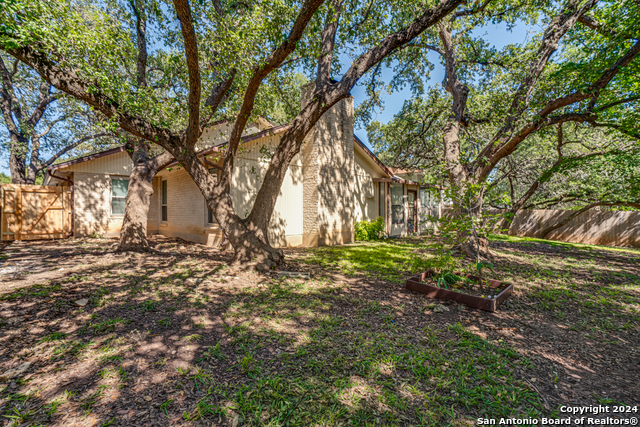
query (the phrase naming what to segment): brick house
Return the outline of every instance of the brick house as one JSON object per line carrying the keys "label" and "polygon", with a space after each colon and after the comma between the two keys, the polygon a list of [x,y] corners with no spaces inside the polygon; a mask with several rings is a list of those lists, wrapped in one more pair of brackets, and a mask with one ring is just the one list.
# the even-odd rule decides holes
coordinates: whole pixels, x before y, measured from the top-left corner
{"label": "brick house", "polygon": [[[397,175],[384,165],[353,133],[354,108],[353,97],[337,104],[322,117],[308,136],[301,150],[290,163],[271,220],[270,241],[273,246],[312,246],[351,243],[354,239],[354,223],[363,219],[372,220],[380,216],[385,218],[387,236],[404,236],[411,232],[421,232],[426,226],[423,219],[438,206],[430,206],[428,192],[416,182]],[[54,165],[49,173],[73,181],[74,192],[73,199],[74,233],[76,237],[96,235],[114,237],[118,235],[122,222],[132,162],[122,146],[114,149]],[[154,191],[149,212],[148,227],[149,234],[160,234],[214,246],[222,241],[222,233],[211,214],[205,207],[204,198],[186,171],[177,164],[172,164],[159,172],[153,182]],[[236,161],[232,181],[232,198],[237,215],[245,216],[249,213],[271,154],[289,125],[274,126],[262,118],[246,128]],[[198,144],[198,154],[204,164],[222,164],[222,151],[231,125],[225,122],[211,127],[204,132]],[[72,185],[68,182],[48,175],[45,185]]]}

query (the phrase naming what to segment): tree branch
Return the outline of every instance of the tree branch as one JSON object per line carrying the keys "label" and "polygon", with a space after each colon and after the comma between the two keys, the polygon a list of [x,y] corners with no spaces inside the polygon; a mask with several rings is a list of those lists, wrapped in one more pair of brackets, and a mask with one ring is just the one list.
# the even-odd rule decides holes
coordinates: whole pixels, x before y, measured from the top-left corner
{"label": "tree branch", "polygon": [[[304,138],[322,115],[339,101],[349,96],[350,91],[357,81],[369,70],[398,48],[413,40],[425,30],[437,23],[457,7],[463,0],[441,0],[439,4],[427,10],[406,27],[394,33],[387,36],[375,46],[357,58],[338,83],[326,85],[321,89],[317,86],[309,101],[298,115],[292,122],[290,127],[283,135],[281,141],[272,157],[266,172],[263,182],[268,182],[279,187],[284,179],[284,172],[293,157],[299,152]],[[262,212],[272,212],[277,197],[269,185],[262,185],[258,192],[251,212],[246,220],[256,228],[267,227],[261,217]],[[225,172],[229,174],[227,167],[225,158]]]}
{"label": "tree branch", "polygon": [[58,118],[49,123],[45,129],[40,133],[33,136],[35,138],[41,138],[47,135],[53,128],[56,124],[65,120],[69,118],[66,114],[65,116],[58,117]]}
{"label": "tree branch", "polygon": [[9,77],[12,79],[16,74],[18,70],[18,66],[20,61],[16,59],[12,64],[12,69],[10,73],[9,71]]}
{"label": "tree branch", "polygon": [[60,157],[69,151],[77,147],[83,143],[93,139],[109,136],[113,135],[110,133],[103,132],[84,137],[68,145],[61,150],[51,156],[47,162],[43,163],[38,167],[38,171],[45,169],[52,164]]}
{"label": "tree branch", "polygon": [[632,137],[636,139],[640,139],[640,133],[634,132],[624,127],[617,124],[611,123],[600,123],[594,122],[596,123],[592,123],[592,126],[597,127],[604,127],[614,129],[624,134]]}
{"label": "tree branch", "polygon": [[321,43],[320,56],[318,63],[316,77],[316,84],[321,87],[330,82],[331,67],[333,58],[333,53],[335,42],[335,38],[339,22],[342,5],[342,0],[331,0],[330,9],[327,14],[321,37]]}
{"label": "tree branch", "polygon": [[[82,101],[95,108],[109,118],[115,118],[120,127],[132,134],[152,142],[157,143],[167,149],[178,149],[181,145],[181,136],[172,132],[168,129],[157,126],[139,117],[134,116],[123,110],[118,102],[106,95],[99,89],[80,78],[74,70],[60,68],[57,63],[46,56],[43,50],[37,50],[29,46],[23,46],[6,50],[7,52],[32,68],[45,80],[57,89],[70,95]],[[9,37],[8,33],[3,35]]]}
{"label": "tree branch", "polygon": [[4,60],[0,57],[0,71],[2,74],[2,85],[0,88],[0,109],[2,109],[2,115],[3,115],[5,124],[10,133],[17,135],[20,135],[20,130],[13,118],[12,112],[13,114],[14,95],[12,95],[13,89],[13,83],[11,80],[11,75],[4,65]]}
{"label": "tree branch", "polygon": [[255,98],[263,79],[273,70],[281,64],[295,48],[297,42],[301,39],[308,24],[316,11],[325,0],[305,0],[303,5],[297,16],[292,28],[287,37],[266,59],[263,63],[255,68],[252,76],[248,83],[245,93],[242,105],[231,132],[223,165],[223,172],[220,178],[221,185],[228,186],[233,168],[234,159],[241,139],[242,134],[253,109]]}
{"label": "tree branch", "polygon": [[632,34],[620,34],[610,28],[606,28],[594,18],[584,13],[577,21],[591,29],[599,33],[610,37],[614,37],[621,36],[628,39],[635,38]]}
{"label": "tree branch", "polygon": [[492,0],[485,0],[485,1],[482,5],[478,6],[477,7],[477,3],[474,3],[474,7],[471,9],[463,10],[455,13],[452,17],[452,21],[457,18],[461,17],[468,16],[479,13],[481,13],[485,10],[488,5]]}
{"label": "tree branch", "polygon": [[236,73],[236,69],[235,68],[231,70],[230,76],[212,89],[211,93],[207,99],[205,105],[210,107],[212,112],[215,112],[220,104],[225,100],[228,95],[228,92],[231,87],[235,77]]}
{"label": "tree branch", "polygon": [[[512,153],[519,144],[531,133],[546,125],[560,123],[564,121],[575,121],[595,123],[597,117],[592,114],[571,113],[551,118],[546,116],[561,108],[594,96],[608,84],[622,68],[627,67],[640,52],[640,41],[637,41],[615,64],[610,67],[584,92],[576,92],[549,102],[536,114],[536,118],[521,128],[518,133],[497,147],[491,142],[485,146],[479,158],[481,166],[476,174],[479,179],[485,179],[499,160]],[[483,166],[482,161],[483,156],[487,156],[488,160]],[[497,141],[494,137],[493,141]]]}
{"label": "tree branch", "polygon": [[35,108],[31,115],[27,121],[28,126],[34,129],[44,114],[48,105],[52,102],[59,98],[56,96],[50,96],[51,86],[48,82],[43,82],[40,86],[38,103]]}
{"label": "tree branch", "polygon": [[2,85],[0,88],[0,106],[5,120],[5,124],[10,132],[17,136],[21,133],[17,123],[14,122],[13,114],[15,113],[19,123],[22,119],[22,113],[17,99],[14,92],[12,77],[13,77],[13,73],[8,71],[4,63],[4,59],[0,57],[0,72],[2,75]]}
{"label": "tree branch", "polygon": [[347,34],[349,34],[358,30],[362,24],[364,24],[368,18],[372,8],[376,0],[371,0],[363,17],[362,20],[355,24],[347,30]]}
{"label": "tree branch", "polygon": [[638,96],[634,96],[626,98],[613,102],[606,104],[603,106],[596,108],[595,111],[600,112],[618,105],[640,100],[640,95]]}
{"label": "tree branch", "polygon": [[158,171],[162,169],[174,161],[174,156],[170,153],[168,151],[164,151],[164,152],[157,155],[151,159],[150,167],[154,168],[154,170]]}
{"label": "tree branch", "polygon": [[[496,143],[505,139],[515,130],[516,121],[528,107],[531,93],[540,76],[551,56],[558,48],[560,39],[572,28],[579,17],[595,6],[597,0],[589,0],[579,7],[580,0],[569,0],[565,5],[560,13],[552,19],[545,31],[537,55],[537,59],[532,65],[528,74],[523,80],[517,90],[507,113],[505,124],[499,129],[497,133],[481,152],[479,157],[481,161],[485,158],[491,158],[500,145]],[[481,174],[486,178],[486,172]]]}
{"label": "tree branch", "polygon": [[438,22],[456,8],[460,4],[465,0],[441,0],[439,4],[427,10],[406,27],[401,30],[386,37],[377,45],[359,57],[346,72],[336,88],[330,92],[348,93],[358,80],[371,68],[393,51],[414,39],[426,29]]}
{"label": "tree branch", "polygon": [[593,202],[586,206],[581,209],[574,212],[561,221],[556,224],[552,226],[548,227],[541,232],[541,238],[545,239],[551,232],[560,228],[564,226],[577,217],[582,214],[596,207],[601,206],[627,206],[636,208],[640,210],[640,202],[632,202],[617,201],[613,202]]}
{"label": "tree branch", "polygon": [[199,65],[199,59],[197,42],[190,5],[188,0],[174,0],[173,2],[181,27],[184,44],[187,66],[189,77],[189,90],[188,101],[189,117],[188,126],[186,130],[186,138],[184,142],[185,146],[191,149],[194,147],[201,133],[200,126],[200,109],[201,87],[201,79]]}
{"label": "tree branch", "polygon": [[[136,29],[138,53],[137,64],[137,74],[136,78],[138,87],[143,87],[147,85],[146,77],[147,73],[147,58],[148,58],[146,42],[146,19],[145,0],[129,0],[130,5],[136,18]],[[138,5],[139,2],[140,8]]]}
{"label": "tree branch", "polygon": [[428,44],[420,43],[407,43],[407,44],[397,49],[398,50],[404,49],[406,48],[415,47],[430,50],[435,52],[441,55],[442,56],[444,56],[444,51],[436,46]]}

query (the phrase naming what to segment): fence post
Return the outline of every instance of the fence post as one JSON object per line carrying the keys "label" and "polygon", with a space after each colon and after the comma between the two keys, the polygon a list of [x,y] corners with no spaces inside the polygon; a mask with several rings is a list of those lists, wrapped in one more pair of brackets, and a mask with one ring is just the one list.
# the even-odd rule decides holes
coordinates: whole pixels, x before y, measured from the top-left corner
{"label": "fence post", "polygon": [[15,211],[16,223],[15,239],[18,241],[21,241],[22,217],[21,189],[21,185],[16,185],[16,196],[15,203],[16,203],[14,211]]}
{"label": "fence post", "polygon": [[4,187],[0,187],[0,242],[5,240],[4,239],[4,212],[5,208],[4,205],[5,201],[4,196]]}

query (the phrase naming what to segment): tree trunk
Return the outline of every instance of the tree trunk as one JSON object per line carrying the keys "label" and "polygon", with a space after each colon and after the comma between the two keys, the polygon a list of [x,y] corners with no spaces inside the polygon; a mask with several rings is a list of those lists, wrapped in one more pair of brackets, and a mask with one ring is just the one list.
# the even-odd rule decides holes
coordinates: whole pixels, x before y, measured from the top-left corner
{"label": "tree trunk", "polygon": [[26,180],[24,163],[20,161],[20,159],[12,153],[10,157],[10,169],[12,184],[26,184]]}
{"label": "tree trunk", "polygon": [[150,250],[147,232],[148,216],[153,188],[153,180],[159,170],[174,159],[169,153],[163,153],[153,158],[149,158],[148,147],[146,141],[138,140],[135,144],[135,150],[131,156],[134,164],[130,177],[124,217],[117,251],[138,251],[145,252]]}
{"label": "tree trunk", "polygon": [[[206,202],[206,206],[212,213],[214,217],[234,251],[233,263],[234,267],[250,268],[262,271],[270,269],[282,263],[284,259],[284,254],[282,250],[271,247],[268,240],[267,228],[254,225],[249,218],[242,219],[235,213],[230,192],[230,178],[222,172],[219,181],[208,169],[194,153],[176,153],[177,159],[185,170],[191,177],[200,190]],[[269,218],[272,211],[262,213]],[[281,183],[269,183],[280,188]],[[263,184],[262,189],[267,184]]]}
{"label": "tree trunk", "polygon": [[[220,190],[220,197],[208,198],[207,206],[213,213],[234,251],[234,255],[232,263],[234,267],[252,268],[259,271],[267,271],[281,264],[284,259],[284,251],[272,247],[268,241],[267,226],[255,226],[249,218],[241,219],[235,212],[229,192],[221,191],[219,186],[215,190]],[[271,213],[263,212],[269,219]]]}
{"label": "tree trunk", "polygon": [[[444,88],[452,95],[451,113],[443,129],[444,158],[446,162],[451,190],[457,194],[457,200],[453,200],[453,215],[461,218],[466,216],[475,217],[480,216],[484,193],[483,189],[473,196],[473,200],[470,199],[470,188],[474,183],[466,166],[461,163],[461,147],[459,133],[465,113],[469,89],[459,79],[457,75],[455,49],[452,37],[452,29],[441,22],[439,29],[439,35],[443,48],[446,74],[443,83]],[[459,230],[458,235],[459,246],[455,248],[470,258],[478,258],[478,251],[480,256],[487,257],[491,256],[488,239],[482,237],[478,238],[466,230]]]}
{"label": "tree trunk", "polygon": [[[249,266],[259,271],[267,271],[281,264],[284,260],[284,254],[282,250],[274,248],[269,244],[268,239],[266,241],[259,238],[257,233],[250,231],[247,227],[245,233],[231,233],[229,240],[234,250],[234,254],[232,266],[237,267],[245,267]],[[232,228],[241,228],[236,226],[232,226]]]}
{"label": "tree trunk", "polygon": [[535,192],[539,186],[541,181],[538,179],[532,184],[528,190],[517,202],[513,204],[508,213],[505,213],[503,217],[498,226],[500,231],[507,230],[507,234],[511,225],[517,214],[531,197]]}
{"label": "tree trunk", "polygon": [[12,184],[27,184],[26,179],[26,168],[25,164],[26,154],[26,145],[28,142],[24,141],[24,138],[18,136],[12,135],[11,140],[11,149],[9,165],[10,167],[10,172],[12,180]]}
{"label": "tree trunk", "polygon": [[143,162],[135,165],[130,176],[129,185],[124,217],[118,247],[118,251],[148,251],[150,248],[147,235],[147,225],[150,203],[153,192],[152,182],[156,172],[150,171],[147,164]]}

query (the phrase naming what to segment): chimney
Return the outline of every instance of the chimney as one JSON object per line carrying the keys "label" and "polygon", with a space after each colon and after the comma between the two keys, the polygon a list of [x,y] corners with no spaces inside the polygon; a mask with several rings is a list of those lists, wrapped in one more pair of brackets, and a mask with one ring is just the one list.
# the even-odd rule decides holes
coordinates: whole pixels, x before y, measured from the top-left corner
{"label": "chimney", "polygon": [[[354,99],[350,96],[334,105],[321,117],[307,136],[302,148],[303,198],[303,246],[318,246],[350,243],[354,241],[355,204],[353,187],[355,183],[354,158]],[[315,81],[303,87],[302,94],[302,106],[307,103],[315,88]]]}

